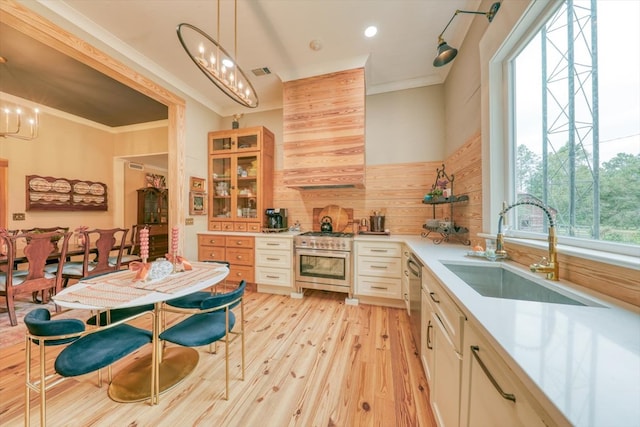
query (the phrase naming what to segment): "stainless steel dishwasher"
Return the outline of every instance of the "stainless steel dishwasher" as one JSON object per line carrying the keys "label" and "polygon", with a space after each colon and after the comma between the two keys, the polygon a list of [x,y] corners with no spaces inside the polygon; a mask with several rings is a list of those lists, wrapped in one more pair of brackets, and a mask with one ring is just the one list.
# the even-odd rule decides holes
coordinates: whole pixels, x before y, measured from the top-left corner
{"label": "stainless steel dishwasher", "polygon": [[416,352],[419,353],[421,348],[421,336],[420,332],[421,314],[421,300],[422,264],[411,252],[407,260],[407,269],[409,272],[409,289],[410,311],[410,322],[411,330],[416,346]]}

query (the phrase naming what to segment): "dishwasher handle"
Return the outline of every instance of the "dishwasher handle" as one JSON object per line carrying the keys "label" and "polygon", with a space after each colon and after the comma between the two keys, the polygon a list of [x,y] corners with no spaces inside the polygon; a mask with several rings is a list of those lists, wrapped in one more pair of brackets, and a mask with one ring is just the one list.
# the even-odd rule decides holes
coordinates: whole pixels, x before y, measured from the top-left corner
{"label": "dishwasher handle", "polygon": [[[419,278],[421,278],[421,265],[414,260],[413,258],[409,258],[407,261],[407,267],[410,272],[415,276]],[[415,269],[411,267],[415,265]]]}

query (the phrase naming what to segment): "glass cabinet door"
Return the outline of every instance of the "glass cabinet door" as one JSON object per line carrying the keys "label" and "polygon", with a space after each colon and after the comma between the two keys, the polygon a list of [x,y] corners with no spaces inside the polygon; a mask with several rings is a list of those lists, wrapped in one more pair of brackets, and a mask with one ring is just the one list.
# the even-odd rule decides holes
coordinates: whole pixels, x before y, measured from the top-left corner
{"label": "glass cabinet door", "polygon": [[235,217],[245,219],[254,219],[258,218],[257,206],[258,176],[258,170],[259,160],[257,152],[246,155],[239,155],[237,158],[237,191],[232,194],[235,196],[235,204],[237,211]]}
{"label": "glass cabinet door", "polygon": [[232,177],[231,173],[232,163],[230,157],[211,158],[212,182],[212,201],[211,205],[212,215],[217,218],[231,218],[232,214],[231,198],[232,184]]}
{"label": "glass cabinet door", "polygon": [[215,138],[210,138],[210,148],[211,152],[220,152],[231,151],[235,146],[235,140],[233,136],[227,135],[228,136],[223,136]]}

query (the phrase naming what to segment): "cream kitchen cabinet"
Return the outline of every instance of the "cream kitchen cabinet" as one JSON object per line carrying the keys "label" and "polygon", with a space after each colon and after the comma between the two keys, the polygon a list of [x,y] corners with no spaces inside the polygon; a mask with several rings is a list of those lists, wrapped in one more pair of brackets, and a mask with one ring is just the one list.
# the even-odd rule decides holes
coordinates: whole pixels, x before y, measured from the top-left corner
{"label": "cream kitchen cabinet", "polygon": [[258,291],[263,292],[288,294],[293,291],[293,240],[290,236],[276,237],[264,237],[260,236],[255,238],[255,275]]}
{"label": "cream kitchen cabinet", "polygon": [[355,295],[397,300],[402,300],[402,244],[394,242],[371,241],[355,241]]}
{"label": "cream kitchen cabinet", "polygon": [[512,371],[490,344],[479,335],[473,326],[468,325],[465,334],[465,358],[463,376],[461,426],[468,427],[510,427],[527,426],[538,427],[559,425],[546,414],[526,388],[518,379],[517,375]]}
{"label": "cream kitchen cabinet", "polygon": [[421,356],[430,380],[430,401],[436,421],[440,427],[458,427],[460,420],[460,411],[464,329],[466,319],[464,314],[457,306],[445,290],[443,286],[428,269],[424,267],[422,276],[424,320],[421,327],[428,329],[422,337],[421,349],[424,353]]}

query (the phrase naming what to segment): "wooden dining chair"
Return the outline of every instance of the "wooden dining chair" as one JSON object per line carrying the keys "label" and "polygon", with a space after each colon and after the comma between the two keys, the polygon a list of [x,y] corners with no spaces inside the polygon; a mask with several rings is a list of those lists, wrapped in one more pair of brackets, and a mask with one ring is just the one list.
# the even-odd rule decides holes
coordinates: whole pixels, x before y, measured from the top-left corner
{"label": "wooden dining chair", "polygon": [[[42,302],[46,302],[49,296],[61,290],[63,281],[62,274],[66,257],[69,239],[72,233],[51,232],[49,233],[22,233],[14,235],[2,234],[0,238],[7,247],[7,271],[0,272],[0,295],[5,297],[11,325],[16,327],[17,321],[15,310],[15,296],[22,294],[33,295],[42,291]],[[22,250],[29,266],[25,269],[18,269],[14,268],[17,250]],[[56,268],[47,270],[47,259],[56,258]]]}
{"label": "wooden dining chair", "polygon": [[[200,307],[193,309],[183,309],[166,305],[162,307],[164,312],[185,313],[193,313],[188,318],[167,329],[159,335],[159,339],[186,347],[198,347],[224,341],[225,345],[225,400],[229,399],[229,344],[239,337],[241,341],[241,381],[245,376],[245,348],[244,325],[244,308],[243,297],[247,283],[243,279],[237,288],[227,293],[212,295],[201,302]],[[238,321],[232,309],[240,305],[240,318]],[[233,329],[238,324],[240,328]]]}
{"label": "wooden dining chair", "polygon": [[[49,310],[40,308],[32,311],[25,316],[26,333],[25,370],[26,403],[25,408],[25,426],[30,426],[30,391],[40,393],[40,426],[46,426],[46,392],[66,378],[78,376],[97,371],[99,376],[98,385],[102,385],[100,369],[109,367],[108,381],[112,378],[111,365],[147,344],[153,343],[153,332],[127,324],[127,322],[143,315],[149,315],[153,324],[153,312],[141,313],[137,316],[101,327],[86,330],[83,321],[76,319],[52,319]],[[46,347],[67,345],[57,356],[54,363],[54,373],[46,365],[47,360]],[[36,375],[32,374],[32,345],[37,345],[39,356],[39,365]],[[157,379],[156,372],[152,370],[149,387],[152,404],[155,397],[154,392]],[[152,346],[152,362],[155,367],[156,350],[157,346]]]}
{"label": "wooden dining chair", "polygon": [[[139,255],[139,245],[138,238],[139,226],[136,224],[132,225],[129,235],[130,237],[130,243],[123,252],[120,262],[120,268],[124,269],[128,268],[129,264],[136,261],[141,261],[141,257]],[[113,255],[109,257],[109,264],[116,264],[117,260],[117,256]]]}
{"label": "wooden dining chair", "polygon": [[[65,262],[62,272],[63,282],[63,286],[66,287],[69,281],[73,279],[77,280],[119,270],[122,256],[126,241],[128,229],[118,228],[100,229],[86,230],[82,232],[84,236],[84,253],[82,261],[69,261]],[[115,262],[110,262],[111,252],[115,252]],[[53,269],[55,265],[51,265],[46,269]]]}

